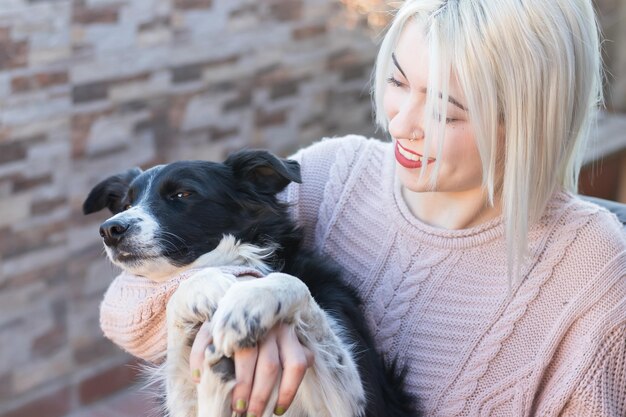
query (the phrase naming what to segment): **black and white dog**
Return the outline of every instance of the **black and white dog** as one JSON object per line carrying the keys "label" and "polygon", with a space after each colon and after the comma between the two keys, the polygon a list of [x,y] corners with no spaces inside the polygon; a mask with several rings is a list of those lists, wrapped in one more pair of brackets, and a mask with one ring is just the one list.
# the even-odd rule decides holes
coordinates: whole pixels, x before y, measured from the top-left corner
{"label": "black and white dog", "polygon": [[[292,181],[301,182],[298,162],[280,159],[265,151],[240,151],[221,163],[201,161],[183,161],[154,167],[144,172],[137,168],[108,178],[94,187],[83,204],[85,215],[107,207],[114,215],[100,226],[107,254],[113,263],[130,272],[157,281],[164,281],[190,268],[203,267],[181,284],[167,304],[168,350],[162,373],[165,380],[167,409],[172,417],[229,417],[234,374],[231,357],[234,350],[255,345],[272,327],[281,322],[293,325],[302,344],[315,354],[315,363],[307,372],[287,416],[297,417],[416,416],[415,403],[402,387],[402,378],[376,351],[360,310],[360,301],[352,289],[341,282],[339,269],[321,256],[301,248],[302,232],[289,217],[288,207],[275,196]],[[214,349],[207,349],[201,381],[197,386],[190,378],[189,361],[190,345],[201,322],[211,321]],[[262,279],[239,280],[217,268],[225,265],[249,265],[266,274]],[[269,406],[263,416],[272,414]]]}

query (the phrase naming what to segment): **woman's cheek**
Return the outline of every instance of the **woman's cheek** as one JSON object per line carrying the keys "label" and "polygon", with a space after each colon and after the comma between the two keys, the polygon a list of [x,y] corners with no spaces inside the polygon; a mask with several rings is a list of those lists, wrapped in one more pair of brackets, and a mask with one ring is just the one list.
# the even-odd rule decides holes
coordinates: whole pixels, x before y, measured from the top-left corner
{"label": "woman's cheek", "polygon": [[395,89],[386,88],[384,94],[383,105],[386,116],[390,121],[398,112],[398,94],[393,90]]}
{"label": "woman's cheek", "polygon": [[452,168],[456,171],[461,172],[466,179],[482,177],[482,165],[479,152],[474,135],[472,133],[472,129],[467,126],[457,126],[451,129],[451,134],[447,139],[444,148],[444,153]]}

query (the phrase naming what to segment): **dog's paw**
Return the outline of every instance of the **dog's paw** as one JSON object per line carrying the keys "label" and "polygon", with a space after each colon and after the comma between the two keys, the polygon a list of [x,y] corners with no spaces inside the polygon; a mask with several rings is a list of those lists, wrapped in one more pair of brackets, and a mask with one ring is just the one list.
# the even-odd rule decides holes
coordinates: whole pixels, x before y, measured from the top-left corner
{"label": "dog's paw", "polygon": [[205,349],[204,362],[204,369],[208,369],[223,382],[229,382],[235,379],[235,367],[233,359],[224,355],[217,351],[215,345],[211,344]]}
{"label": "dog's paw", "polygon": [[277,314],[280,308],[280,303],[268,289],[257,287],[248,283],[236,283],[220,301],[212,321],[213,325],[213,342],[219,352],[231,358],[234,351],[255,346],[276,323],[278,319]]}
{"label": "dog's paw", "polygon": [[207,321],[210,321],[217,308],[218,301],[226,292],[230,286],[235,282],[235,278],[231,275],[222,273],[219,269],[213,268],[208,268],[197,272],[181,283],[170,299],[167,306],[167,313],[168,321],[176,327],[188,331],[195,329],[200,324]]}

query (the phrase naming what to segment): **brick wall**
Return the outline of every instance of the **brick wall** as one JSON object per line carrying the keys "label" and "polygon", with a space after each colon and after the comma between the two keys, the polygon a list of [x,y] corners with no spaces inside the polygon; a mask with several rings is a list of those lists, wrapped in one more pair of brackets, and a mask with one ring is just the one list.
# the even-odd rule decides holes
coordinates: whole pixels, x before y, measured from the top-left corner
{"label": "brick wall", "polygon": [[622,113],[626,112],[626,0],[593,0],[599,12],[599,16],[605,41],[603,44],[605,69],[607,70],[607,82],[606,86],[607,106],[609,110]]}
{"label": "brick wall", "polygon": [[369,31],[342,23],[344,6],[332,0],[0,0],[0,416],[61,416],[123,387],[136,378],[135,363],[100,335],[97,312],[101,295],[117,271],[104,259],[97,227],[107,214],[83,217],[79,209],[88,189],[104,176],[137,165],[144,167],[164,161],[186,158],[222,159],[229,151],[245,146],[267,147],[284,154],[323,135],[373,131],[367,83],[375,51]]}

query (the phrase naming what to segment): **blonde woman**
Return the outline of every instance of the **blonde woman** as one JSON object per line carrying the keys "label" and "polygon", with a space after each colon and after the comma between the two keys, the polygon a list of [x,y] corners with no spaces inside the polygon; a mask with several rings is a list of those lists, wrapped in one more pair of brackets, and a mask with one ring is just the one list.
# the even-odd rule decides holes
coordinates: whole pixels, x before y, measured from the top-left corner
{"label": "blonde woman", "polygon": [[[591,0],[408,0],[402,5],[385,37],[377,59],[373,92],[377,121],[392,140],[381,141],[352,136],[321,141],[295,155],[302,166],[303,184],[291,186],[282,197],[293,205],[293,214],[305,228],[308,245],[320,250],[340,263],[365,302],[365,312],[378,346],[389,360],[396,358],[408,369],[407,384],[427,416],[626,416],[626,237],[618,220],[606,210],[575,197],[577,179],[593,114],[601,101],[601,70],[599,37]],[[235,414],[260,416],[268,406],[281,415],[288,409],[311,359],[286,324],[273,330],[259,347],[235,352],[237,383],[232,394]],[[209,339],[208,326],[202,327],[193,345],[190,374],[198,368]],[[266,403],[275,384],[280,385],[278,404]],[[280,381],[276,378],[276,363],[285,368]]]}

